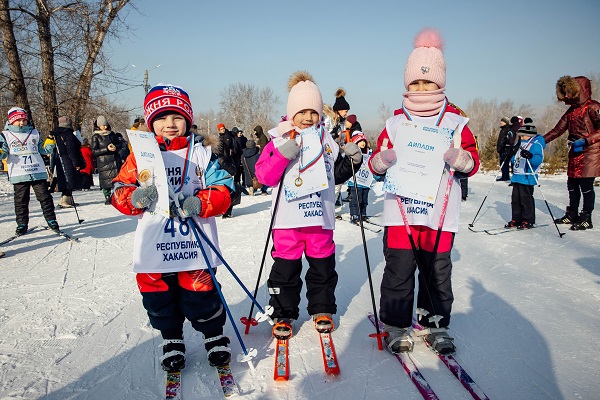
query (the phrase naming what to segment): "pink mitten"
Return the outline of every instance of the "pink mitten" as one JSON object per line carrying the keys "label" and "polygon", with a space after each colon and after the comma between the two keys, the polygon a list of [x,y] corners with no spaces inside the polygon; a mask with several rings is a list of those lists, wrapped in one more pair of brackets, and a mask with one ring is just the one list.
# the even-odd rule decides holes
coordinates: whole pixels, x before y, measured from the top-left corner
{"label": "pink mitten", "polygon": [[474,162],[469,152],[468,152],[461,148],[449,148],[444,154],[444,161],[452,168],[457,171],[467,173],[471,171],[474,166]]}
{"label": "pink mitten", "polygon": [[370,159],[370,164],[372,169],[375,173],[380,175],[385,174],[388,168],[395,163],[396,159],[396,152],[392,149],[387,149],[378,153]]}

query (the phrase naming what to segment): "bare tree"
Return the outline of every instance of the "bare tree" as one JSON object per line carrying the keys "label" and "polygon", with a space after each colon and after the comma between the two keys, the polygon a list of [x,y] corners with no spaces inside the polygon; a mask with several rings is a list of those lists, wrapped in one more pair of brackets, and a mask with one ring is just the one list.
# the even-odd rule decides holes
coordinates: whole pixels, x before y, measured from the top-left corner
{"label": "bare tree", "polygon": [[14,32],[14,28],[10,12],[9,0],[0,0],[0,32],[2,33],[3,47],[7,63],[10,69],[10,77],[8,80],[8,89],[12,91],[15,103],[26,109],[31,116],[31,111],[27,94],[27,88],[25,84],[25,80],[21,64],[16,38]]}
{"label": "bare tree", "polygon": [[275,96],[270,88],[266,88],[260,89],[253,85],[240,83],[236,84],[232,84],[221,92],[221,109],[219,114],[220,122],[225,123],[229,127],[236,126],[245,130],[245,133],[257,125],[261,125],[266,129],[274,125],[273,120],[273,116],[275,112],[275,105],[279,102],[279,98]]}
{"label": "bare tree", "polygon": [[[11,8],[9,0],[0,0],[0,16],[4,55],[11,67],[10,86],[16,105],[30,108],[38,93],[42,99],[41,107],[44,117],[41,121],[44,129],[52,129],[56,127],[59,111],[72,117],[75,126],[79,128],[85,116],[94,79],[100,71],[94,71],[94,67],[102,63],[102,48],[107,35],[111,33],[116,34],[126,24],[113,24],[130,0],[99,0],[95,1],[75,0],[38,0],[34,2],[23,0],[14,0]],[[104,64],[101,71],[111,71]],[[14,28],[15,21],[18,21],[19,29]],[[38,82],[41,75],[41,88],[38,87]],[[3,81],[0,74],[0,86]]]}

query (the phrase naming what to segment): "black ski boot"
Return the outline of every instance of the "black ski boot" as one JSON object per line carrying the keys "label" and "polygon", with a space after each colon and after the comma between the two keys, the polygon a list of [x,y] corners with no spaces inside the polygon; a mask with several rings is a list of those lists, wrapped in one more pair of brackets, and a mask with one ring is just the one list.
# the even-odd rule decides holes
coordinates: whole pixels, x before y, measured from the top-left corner
{"label": "black ski boot", "polygon": [[207,351],[207,355],[209,363],[212,367],[227,365],[231,360],[231,350],[228,346],[230,342],[229,338],[221,334],[216,335],[212,336],[205,335],[205,348]]}
{"label": "black ski boot", "polygon": [[580,230],[592,229],[593,227],[591,217],[591,212],[588,212],[582,211],[579,216],[578,220],[572,225],[570,229],[575,231]]}
{"label": "black ski boot", "polygon": [[570,207],[568,207],[567,206],[565,215],[563,217],[555,219],[554,222],[557,224],[573,224],[576,222],[577,218],[577,211],[572,211]]}
{"label": "black ski boot", "polygon": [[185,366],[185,347],[183,339],[165,339],[163,342],[163,355],[160,359],[161,365],[163,369],[168,372],[176,372],[182,370]]}
{"label": "black ski boot", "polygon": [[54,231],[58,231],[60,229],[58,224],[56,220],[48,220],[47,223],[49,228]]}
{"label": "black ski boot", "polygon": [[28,232],[28,225],[26,224],[19,224],[16,229],[15,234],[18,236],[20,236]]}

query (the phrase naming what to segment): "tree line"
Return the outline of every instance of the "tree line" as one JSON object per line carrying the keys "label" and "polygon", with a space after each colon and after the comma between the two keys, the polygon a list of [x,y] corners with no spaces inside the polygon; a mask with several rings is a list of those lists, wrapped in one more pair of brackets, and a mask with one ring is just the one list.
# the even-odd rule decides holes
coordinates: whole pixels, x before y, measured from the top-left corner
{"label": "tree line", "polygon": [[[98,0],[94,1],[76,0],[0,0],[0,31],[2,35],[2,47],[0,51],[0,112],[4,116],[10,107],[15,105],[27,109],[39,131],[47,133],[57,127],[59,114],[70,115],[77,130],[85,125],[91,129],[91,121],[99,114],[105,115],[113,127],[122,131],[129,126],[131,109],[111,101],[111,94],[130,89],[139,89],[143,84],[123,78],[123,71],[109,62],[109,55],[103,50],[106,42],[120,38],[127,29],[126,18],[133,12],[138,12],[133,0]],[[196,122],[200,133],[216,134],[216,125],[221,122],[230,128],[236,126],[244,129],[249,138],[255,125],[261,125],[266,131],[279,121],[280,100],[271,89],[240,82],[226,87],[221,93],[220,110],[196,113]],[[539,132],[543,134],[552,128],[567,109],[559,103],[548,106],[539,114],[529,105],[515,105],[512,100],[504,100],[476,98],[465,105],[459,105],[470,118],[469,126],[477,137],[483,170],[497,170],[498,160],[496,149],[500,118],[516,115],[532,117]],[[546,152],[546,172],[557,172],[566,166],[567,156],[566,135],[548,145]],[[378,108],[380,125],[375,132],[365,132],[372,143],[383,128],[386,120],[391,114],[391,107],[383,103]],[[600,74],[591,72],[592,93],[598,97]]]}

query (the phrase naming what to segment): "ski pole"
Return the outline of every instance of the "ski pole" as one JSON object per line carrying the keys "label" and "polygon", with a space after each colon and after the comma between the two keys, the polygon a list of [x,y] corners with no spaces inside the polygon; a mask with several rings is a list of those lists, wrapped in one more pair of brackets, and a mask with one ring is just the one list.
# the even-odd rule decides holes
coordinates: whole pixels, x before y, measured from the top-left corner
{"label": "ski pole", "polygon": [[561,232],[556,222],[552,212],[546,199],[538,179],[533,169],[529,160],[530,159],[526,159],[527,163],[533,174],[534,180],[536,181],[536,185],[539,187],[540,191],[541,194],[549,212],[553,222],[556,228],[560,238],[561,238],[566,234]]}
{"label": "ski pole", "polygon": [[[442,208],[439,221],[431,259],[429,267],[430,267],[426,283],[429,282],[435,265],[435,258],[436,258],[442,231],[447,209],[449,198],[453,184],[455,171],[455,167],[450,167],[449,175],[445,191],[443,201]],[[453,148],[460,148],[461,144],[461,132],[458,132],[459,125],[457,125],[453,134]],[[434,316],[430,318],[430,321],[437,316],[434,309]],[[438,328],[439,320],[433,320]],[[434,306],[430,295],[430,301],[433,309]]]}
{"label": "ski pole", "polygon": [[[378,315],[374,293],[371,270],[370,265],[364,229],[362,213],[360,208],[360,204],[358,204],[358,214],[361,231],[362,240],[369,286],[374,317],[375,321],[376,333],[369,334],[369,337],[373,337],[377,340],[379,351],[383,350],[382,337],[388,336],[386,332],[380,332]],[[357,203],[358,203],[358,190],[354,164],[351,159],[350,161],[354,186],[354,192]],[[346,130],[346,143],[350,142],[350,132]]]}
{"label": "ski pole", "polygon": [[[284,184],[280,183],[277,193],[275,204],[273,208],[273,211],[271,216],[269,228],[264,248],[260,266],[257,279],[256,284],[253,295],[254,298],[256,298],[260,284],[260,281],[265,263],[270,238],[271,238],[274,222],[277,211],[283,185]],[[259,323],[256,319],[252,317],[254,306],[254,302],[252,302],[248,316],[240,318],[241,323],[246,326],[245,330],[245,334],[249,334],[250,326],[255,326]]]}
{"label": "ski pole", "polygon": [[[80,218],[77,210],[76,203],[73,196],[72,192],[73,190],[71,185],[68,179],[66,171],[64,167],[64,163],[61,155],[60,152],[58,144],[58,137],[56,140],[56,148],[59,159],[61,163],[61,165],[67,186],[69,187],[71,191],[71,195],[70,195],[76,215],[79,224],[80,224],[85,221],[84,220]],[[66,147],[66,142],[65,145]]]}
{"label": "ski pole", "polygon": [[[497,180],[495,179],[490,186],[473,220],[470,224],[467,225],[470,227],[474,227],[474,225],[475,221],[485,202],[493,186]],[[501,170],[506,162],[511,158],[507,156],[503,161],[501,164],[500,169]],[[495,178],[497,178],[498,174],[496,174]]]}
{"label": "ski pole", "polygon": [[[260,284],[262,273],[266,259],[266,253],[267,255],[269,241],[271,236],[275,218],[277,211],[281,193],[282,193],[283,182],[280,182],[276,197],[275,204],[272,213],[268,232],[264,248],[260,266],[254,291],[253,297],[256,298]],[[249,334],[250,326],[256,326],[259,322],[254,318],[252,317],[254,305],[252,301],[250,310],[248,315],[246,318],[245,316],[240,318],[240,322],[246,326],[245,330],[245,334]],[[296,131],[294,129],[290,135],[290,139],[294,139],[296,135]]]}
{"label": "ski pole", "polygon": [[270,312],[269,306],[265,308],[268,310],[263,309],[252,294],[251,294],[243,283],[228,264],[225,260],[222,255],[210,240],[206,234],[202,231],[193,218],[188,218],[192,225],[202,238],[223,264],[228,270],[240,286],[245,292],[251,300],[256,305],[259,310],[261,314],[259,318],[259,323],[269,318]]}
{"label": "ski pole", "polygon": [[207,266],[213,282],[225,309],[228,317],[232,325],[239,342],[243,350],[243,354],[239,354],[237,358],[237,362],[247,362],[250,368],[254,371],[254,367],[252,362],[252,358],[257,355],[257,350],[252,348],[248,350],[245,345],[238,330],[223,294],[207,255],[198,233],[200,230],[197,226],[192,218],[188,218],[188,221],[191,221],[190,227],[194,235]]}

